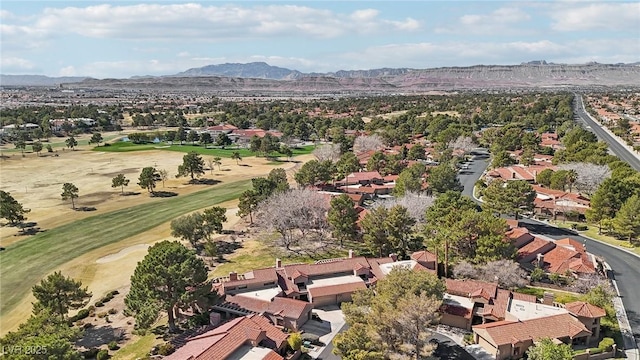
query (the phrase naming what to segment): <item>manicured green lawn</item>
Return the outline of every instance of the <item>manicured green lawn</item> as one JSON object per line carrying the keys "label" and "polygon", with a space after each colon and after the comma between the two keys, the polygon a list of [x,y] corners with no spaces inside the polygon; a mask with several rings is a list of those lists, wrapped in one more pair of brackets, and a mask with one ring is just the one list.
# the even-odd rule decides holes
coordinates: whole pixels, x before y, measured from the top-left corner
{"label": "manicured green lawn", "polygon": [[[0,284],[0,313],[7,313],[15,306],[31,291],[31,287],[56,268],[61,265],[91,251],[146,231],[185,213],[217,204],[236,198],[251,186],[250,181],[246,180],[216,186],[191,194],[168,198],[159,198],[147,203],[79,220],[38,234],[9,246],[0,253],[0,273],[2,277]],[[146,193],[139,196],[148,196]]]}
{"label": "manicured green lawn", "polygon": [[[179,145],[171,145],[163,143],[143,144],[135,144],[131,142],[118,141],[108,146],[98,146],[93,149],[94,151],[117,152],[146,151],[144,150],[160,150],[182,152],[187,153],[193,151],[201,155],[216,156],[227,158],[230,158],[234,152],[239,152],[242,158],[244,158],[256,156],[256,154],[245,148],[229,148],[225,149],[215,148],[205,148],[202,146],[194,146],[189,144]],[[302,155],[311,153],[314,149],[314,145],[309,145],[302,147],[292,149],[294,156]],[[274,156],[280,157],[284,157],[284,155],[277,153],[273,153]]]}

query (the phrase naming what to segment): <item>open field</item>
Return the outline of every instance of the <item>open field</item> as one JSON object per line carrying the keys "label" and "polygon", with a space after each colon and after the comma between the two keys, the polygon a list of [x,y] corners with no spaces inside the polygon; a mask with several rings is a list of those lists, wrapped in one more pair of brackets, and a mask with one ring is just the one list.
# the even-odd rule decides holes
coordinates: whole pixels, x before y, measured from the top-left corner
{"label": "open field", "polygon": [[[33,156],[22,157],[16,154],[0,160],[0,188],[11,193],[16,199],[32,210],[27,216],[29,222],[36,222],[38,227],[45,231],[31,237],[18,234],[18,229],[13,227],[0,227],[0,245],[8,249],[0,254],[1,259],[0,334],[12,330],[30,314],[32,300],[29,289],[50,271],[61,270],[66,275],[82,281],[94,295],[93,301],[108,291],[126,286],[136,264],[146,253],[144,246],[170,237],[169,221],[176,217],[220,202],[228,209],[225,229],[237,222],[236,211],[237,201],[229,201],[249,186],[249,179],[265,175],[276,166],[266,164],[267,159],[253,157],[245,158],[239,166],[232,159],[223,159],[222,170],[207,171],[204,177],[222,182],[216,185],[190,185],[185,178],[176,179],[175,174],[184,154],[168,151],[149,151],[129,153],[110,153],[79,150],[55,152],[60,156],[37,157]],[[155,166],[170,173],[164,188],[160,182],[157,190],[176,192],[179,196],[168,198],[152,198],[135,184],[140,171],[143,166]],[[77,185],[81,193],[76,205],[97,207],[95,211],[72,211],[69,204],[60,200],[61,184],[69,181]],[[120,196],[120,190],[111,188],[111,178],[122,172],[132,181],[125,191],[136,191],[138,195]],[[297,164],[292,161],[277,164],[286,169],[293,169]],[[298,157],[295,161],[306,161],[311,155]]]}
{"label": "open field", "polygon": [[[218,148],[206,148],[202,146],[194,146],[189,144],[177,145],[171,145],[160,143],[135,144],[130,142],[116,142],[108,146],[100,146],[93,149],[94,151],[115,152],[127,152],[153,150],[172,151],[186,153],[193,151],[199,154],[209,156],[217,156],[226,158],[230,158],[234,152],[239,152],[242,158],[252,157],[256,155],[247,148],[228,148],[224,149]],[[293,156],[310,154],[314,148],[313,144],[300,148],[292,148]],[[281,153],[273,153],[277,156],[284,157]]]}

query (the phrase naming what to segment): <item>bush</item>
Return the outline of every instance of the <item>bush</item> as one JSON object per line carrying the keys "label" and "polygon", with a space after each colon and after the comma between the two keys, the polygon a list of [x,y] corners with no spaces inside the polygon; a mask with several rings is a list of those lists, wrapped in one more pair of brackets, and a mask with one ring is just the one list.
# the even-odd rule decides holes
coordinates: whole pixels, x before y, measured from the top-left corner
{"label": "bush", "polygon": [[474,338],[473,334],[469,333],[470,334],[465,334],[463,338],[465,344],[474,344]]}
{"label": "bush", "polygon": [[92,359],[96,358],[97,355],[100,350],[101,349],[95,348],[90,348],[82,353],[83,357],[86,359]]}
{"label": "bush", "polygon": [[103,349],[99,351],[96,356],[96,360],[105,360],[110,358],[110,356],[108,350],[104,349]]}
{"label": "bush", "polygon": [[95,307],[103,307],[104,305],[104,303],[100,301],[98,301],[97,303],[96,301]]}
{"label": "bush", "polygon": [[112,341],[107,344],[109,350],[115,350],[119,349],[119,346],[117,342],[116,341]]}
{"label": "bush", "polygon": [[111,314],[112,315],[117,313],[117,310],[113,308],[112,308],[108,310],[108,314]]}
{"label": "bush", "polygon": [[615,340],[609,337],[604,337],[600,342],[598,346],[598,348],[602,350],[603,351],[610,351],[612,347],[615,343]]}
{"label": "bush", "polygon": [[588,226],[584,224],[580,224],[576,225],[576,230],[579,231],[584,231],[588,230]]}
{"label": "bush", "polygon": [[165,343],[158,346],[158,354],[164,356],[166,356],[172,354],[175,350],[174,346],[170,343]]}
{"label": "bush", "polygon": [[84,319],[88,317],[90,313],[89,309],[80,309],[76,315],[69,318],[69,321],[74,322]]}
{"label": "bush", "polygon": [[531,272],[530,277],[531,275],[531,281],[538,282],[542,280],[545,276],[545,274],[544,270],[538,267],[537,267]]}
{"label": "bush", "polygon": [[99,318],[103,318],[107,316],[107,312],[101,312],[97,314],[98,319]]}

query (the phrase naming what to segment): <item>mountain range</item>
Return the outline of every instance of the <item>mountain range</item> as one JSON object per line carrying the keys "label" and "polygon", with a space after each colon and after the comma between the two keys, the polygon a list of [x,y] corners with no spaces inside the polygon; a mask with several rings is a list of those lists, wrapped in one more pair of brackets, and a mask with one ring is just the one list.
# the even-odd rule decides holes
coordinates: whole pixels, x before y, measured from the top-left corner
{"label": "mountain range", "polygon": [[86,77],[70,77],[52,78],[36,75],[0,75],[0,86],[57,86],[64,83],[64,87],[149,89],[157,88],[176,90],[204,89],[214,91],[314,91],[318,92],[343,91],[412,91],[490,88],[512,88],[572,86],[638,86],[640,82],[640,63],[628,64],[604,64],[594,63],[573,65],[548,63],[543,59],[516,65],[480,65],[465,67],[447,67],[427,69],[395,68],[385,68],[366,70],[346,70],[324,73],[305,73],[260,62],[242,64],[230,63],[192,68],[174,75],[158,76],[135,76],[128,79],[94,79]]}

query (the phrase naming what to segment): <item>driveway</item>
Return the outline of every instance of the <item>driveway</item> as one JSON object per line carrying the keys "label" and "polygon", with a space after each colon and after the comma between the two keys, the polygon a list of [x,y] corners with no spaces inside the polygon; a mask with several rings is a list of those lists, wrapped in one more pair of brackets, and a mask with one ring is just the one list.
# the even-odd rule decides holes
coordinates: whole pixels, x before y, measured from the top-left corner
{"label": "driveway", "polygon": [[303,339],[305,334],[318,337],[320,342],[326,345],[323,346],[314,346],[308,353],[312,358],[328,360],[340,359],[331,353],[333,347],[332,342],[337,333],[344,331],[345,325],[344,315],[337,305],[318,309],[314,309],[313,313],[317,314],[320,321],[313,319],[309,320],[302,328],[303,332]]}

